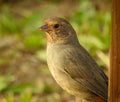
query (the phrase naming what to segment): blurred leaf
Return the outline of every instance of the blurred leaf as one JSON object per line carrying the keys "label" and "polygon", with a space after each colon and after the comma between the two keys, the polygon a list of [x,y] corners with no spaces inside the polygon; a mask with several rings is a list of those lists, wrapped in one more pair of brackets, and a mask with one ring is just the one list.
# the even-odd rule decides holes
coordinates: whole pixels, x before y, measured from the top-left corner
{"label": "blurred leaf", "polygon": [[26,90],[21,93],[20,100],[22,102],[30,102],[30,101],[32,98],[32,92],[28,89]]}
{"label": "blurred leaf", "polygon": [[6,81],[5,77],[0,77],[0,91],[5,90],[3,89],[7,88],[8,84]]}
{"label": "blurred leaf", "polygon": [[28,32],[30,33],[35,30],[38,30],[36,29],[40,26],[39,25],[37,25],[41,23],[40,19],[42,15],[43,14],[36,12],[38,13],[34,13],[34,15],[32,14],[25,16],[21,21],[19,25],[22,29],[23,27],[24,32],[25,32],[29,33]]}
{"label": "blurred leaf", "polygon": [[106,11],[107,12],[103,12],[96,10],[94,5],[88,0],[81,0],[79,8],[74,14],[71,18],[71,22],[76,30],[77,33],[81,35],[78,35],[81,43],[88,49],[90,53],[95,54],[95,53],[97,50],[108,51],[110,44],[110,26],[109,28],[111,20],[110,12]]}
{"label": "blurred leaf", "polygon": [[105,46],[105,44],[100,41],[101,40],[93,36],[89,36],[83,35],[85,36],[81,35],[83,36],[78,38],[80,38],[80,43],[90,52],[91,52],[92,55],[95,54],[96,50],[100,49],[98,50],[104,50],[105,48],[104,44]]}
{"label": "blurred leaf", "polygon": [[9,87],[8,91],[10,92],[19,93],[23,92],[25,89],[30,88],[33,92],[35,89],[35,85],[34,85],[31,83],[23,83],[19,85],[16,85]]}
{"label": "blurred leaf", "polygon": [[19,30],[16,22],[15,19],[11,13],[7,13],[9,14],[4,14],[2,15],[1,13],[0,20],[0,30],[1,28],[0,32],[3,33],[3,32],[6,33],[14,33],[18,31]]}
{"label": "blurred leaf", "polygon": [[0,57],[0,69],[4,67],[1,66],[4,66],[8,64],[9,59],[7,58]]}
{"label": "blurred leaf", "polygon": [[8,93],[8,94],[5,98],[5,102],[14,102],[14,97],[13,93]]}
{"label": "blurred leaf", "polygon": [[37,53],[38,58],[42,59],[41,60],[46,62],[46,57],[47,59],[46,54],[46,50],[39,50]]}
{"label": "blurred leaf", "polygon": [[49,93],[53,92],[53,87],[49,85],[46,85],[43,90],[43,92],[48,94]]}
{"label": "blurred leaf", "polygon": [[10,83],[13,81],[13,76],[7,75],[3,75],[5,76],[0,76],[0,92],[8,88]]}
{"label": "blurred leaf", "polygon": [[30,35],[32,36],[28,36],[24,41],[24,44],[26,48],[32,50],[36,50],[43,46],[44,45],[44,41],[46,40],[40,38],[40,36]]}

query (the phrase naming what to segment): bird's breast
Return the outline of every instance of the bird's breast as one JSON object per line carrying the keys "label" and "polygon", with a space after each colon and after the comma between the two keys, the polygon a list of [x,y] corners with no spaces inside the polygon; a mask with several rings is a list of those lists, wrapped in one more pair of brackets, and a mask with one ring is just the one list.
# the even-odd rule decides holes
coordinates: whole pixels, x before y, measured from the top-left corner
{"label": "bird's breast", "polygon": [[[64,63],[66,60],[64,56],[66,56],[62,53],[64,53],[64,48],[63,50],[61,49],[56,49],[56,47],[50,46],[47,48],[47,61],[49,69],[52,75],[58,84],[65,90],[71,94],[76,96],[83,97],[87,96],[88,97],[89,95],[89,94],[88,90],[79,83],[72,78],[71,77],[64,69],[64,67],[66,67],[66,65],[64,65]],[[68,66],[67,68],[69,68]],[[87,92],[87,95],[86,94]]]}
{"label": "bird's breast", "polygon": [[48,46],[47,49],[47,63],[50,71],[52,75],[56,81],[62,88],[66,90],[66,89],[70,87],[70,79],[68,78],[70,78],[69,74],[64,71],[64,61],[63,63],[64,59],[64,55],[62,54],[63,52],[62,53],[63,50],[61,49],[64,49],[59,47],[59,49],[57,46]]}

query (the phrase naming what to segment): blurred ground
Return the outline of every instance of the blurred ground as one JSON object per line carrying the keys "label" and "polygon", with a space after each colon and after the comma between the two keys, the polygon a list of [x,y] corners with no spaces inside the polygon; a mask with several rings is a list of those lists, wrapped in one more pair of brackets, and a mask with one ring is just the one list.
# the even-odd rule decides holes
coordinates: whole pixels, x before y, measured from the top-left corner
{"label": "blurred ground", "polygon": [[44,18],[51,16],[59,16],[68,19],[76,30],[78,36],[81,43],[90,53],[101,67],[107,72],[107,68],[109,67],[109,55],[110,33],[110,4],[111,4],[109,0],[69,0],[11,0],[1,0],[0,3],[0,102],[74,102],[74,97],[68,94],[59,87],[51,76],[51,75],[47,67],[45,51],[46,47],[46,41],[45,34],[38,29],[39,26],[42,25]]}

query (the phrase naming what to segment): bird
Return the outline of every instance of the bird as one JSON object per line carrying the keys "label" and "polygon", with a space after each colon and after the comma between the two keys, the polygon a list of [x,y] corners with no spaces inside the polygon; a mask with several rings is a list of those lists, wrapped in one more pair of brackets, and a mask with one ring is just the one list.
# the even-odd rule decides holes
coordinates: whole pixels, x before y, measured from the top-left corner
{"label": "bird", "polygon": [[58,84],[65,90],[72,95],[73,95],[80,98],[82,102],[107,102],[108,94],[108,78],[103,71],[98,65],[95,61],[83,46],[79,43],[77,35],[73,27],[72,26],[66,19],[58,17],[50,17],[46,19],[45,19],[44,23],[40,28],[40,30],[44,31],[46,35],[47,42],[47,46],[46,50],[47,54],[47,63],[50,71],[53,77]]}

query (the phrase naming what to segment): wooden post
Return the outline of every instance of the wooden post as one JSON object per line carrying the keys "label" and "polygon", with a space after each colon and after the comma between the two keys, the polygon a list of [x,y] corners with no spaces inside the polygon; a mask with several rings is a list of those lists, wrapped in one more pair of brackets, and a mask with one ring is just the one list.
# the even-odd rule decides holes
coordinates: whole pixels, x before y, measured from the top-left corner
{"label": "wooden post", "polygon": [[112,28],[111,41],[111,45],[110,60],[110,74],[109,89],[109,102],[120,102],[120,0],[112,0]]}

